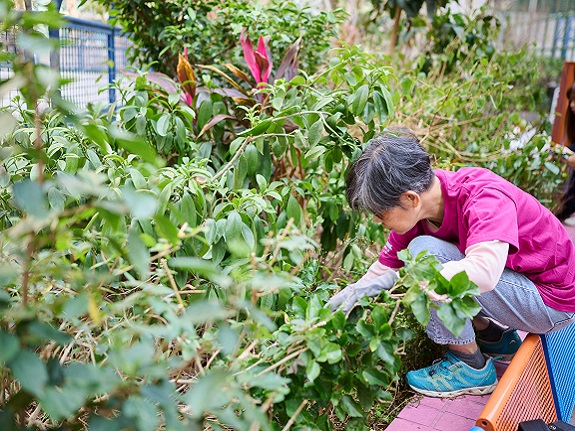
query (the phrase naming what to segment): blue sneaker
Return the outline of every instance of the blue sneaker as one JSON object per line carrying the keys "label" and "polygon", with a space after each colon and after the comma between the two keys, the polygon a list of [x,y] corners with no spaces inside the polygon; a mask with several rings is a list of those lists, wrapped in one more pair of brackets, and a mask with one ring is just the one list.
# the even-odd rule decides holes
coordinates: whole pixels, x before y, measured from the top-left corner
{"label": "blue sneaker", "polygon": [[448,397],[453,397],[466,394],[473,395],[482,395],[492,393],[497,384],[496,370],[490,357],[482,369],[474,369],[454,355],[449,350],[444,358],[436,360],[431,366],[413,371],[407,372],[407,381],[409,385],[413,390],[426,396],[443,398]]}
{"label": "blue sneaker", "polygon": [[479,347],[481,352],[492,357],[506,361],[510,361],[518,350],[522,342],[516,330],[509,328],[502,333],[501,338],[497,341],[489,341],[483,340],[476,336],[476,342]]}

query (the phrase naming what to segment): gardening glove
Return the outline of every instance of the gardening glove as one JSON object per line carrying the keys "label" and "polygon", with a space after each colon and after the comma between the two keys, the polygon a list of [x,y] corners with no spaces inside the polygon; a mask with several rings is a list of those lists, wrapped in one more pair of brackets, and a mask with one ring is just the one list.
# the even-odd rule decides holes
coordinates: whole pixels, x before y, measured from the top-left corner
{"label": "gardening glove", "polygon": [[373,297],[378,295],[383,290],[390,290],[393,286],[399,274],[392,270],[388,270],[383,275],[367,280],[361,280],[346,287],[331,298],[327,305],[332,311],[334,311],[341,307],[343,312],[346,314],[353,308],[359,299],[366,296]]}

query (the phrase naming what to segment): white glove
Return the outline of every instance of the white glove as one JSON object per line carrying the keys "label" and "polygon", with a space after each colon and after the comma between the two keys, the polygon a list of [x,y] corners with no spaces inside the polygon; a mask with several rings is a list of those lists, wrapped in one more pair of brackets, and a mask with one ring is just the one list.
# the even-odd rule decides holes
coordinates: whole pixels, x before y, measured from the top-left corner
{"label": "white glove", "polygon": [[331,298],[327,305],[333,312],[342,306],[342,311],[347,314],[355,305],[360,298],[367,296],[371,297],[378,296],[382,290],[390,290],[393,286],[399,275],[393,270],[388,270],[383,275],[367,280],[361,280],[346,287]]}

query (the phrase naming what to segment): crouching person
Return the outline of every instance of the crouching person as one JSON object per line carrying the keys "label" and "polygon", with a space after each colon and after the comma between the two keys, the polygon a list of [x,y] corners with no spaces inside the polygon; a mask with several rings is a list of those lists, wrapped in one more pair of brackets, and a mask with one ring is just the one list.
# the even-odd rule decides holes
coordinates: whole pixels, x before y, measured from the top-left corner
{"label": "crouching person", "polygon": [[442,263],[442,275],[449,279],[463,270],[479,288],[481,294],[475,298],[482,310],[473,320],[467,321],[463,332],[457,338],[448,330],[433,309],[426,331],[431,340],[448,348],[446,356],[428,367],[407,373],[407,382],[415,391],[429,396],[448,397],[464,394],[487,394],[493,391],[497,382],[492,356],[510,360],[522,343],[516,330],[542,334],[561,329],[575,320],[575,247],[561,223],[533,197],[490,171],[482,168],[463,168],[455,172],[432,170],[429,157],[412,132],[402,129],[387,132],[373,139],[350,168],[346,181],[348,202],[353,209],[371,211],[375,220],[392,232],[378,259],[358,282],[348,286],[329,300],[331,308],[349,311],[361,296],[377,296],[382,289],[391,289],[397,276],[396,272],[403,264],[397,257],[398,251],[408,248],[414,256],[424,250],[433,255]]}

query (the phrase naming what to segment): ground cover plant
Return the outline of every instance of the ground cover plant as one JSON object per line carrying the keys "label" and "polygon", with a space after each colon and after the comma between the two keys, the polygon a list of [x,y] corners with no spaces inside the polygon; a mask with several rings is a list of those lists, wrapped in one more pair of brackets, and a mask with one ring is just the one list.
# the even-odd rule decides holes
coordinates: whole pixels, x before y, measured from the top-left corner
{"label": "ground cover plant", "polygon": [[[366,216],[349,212],[343,196],[345,169],[371,137],[395,120],[407,124],[419,117],[430,133],[421,136],[448,168],[472,160],[472,139],[449,141],[442,133],[473,136],[481,146],[490,144],[471,124],[500,133],[485,153],[498,152],[513,139],[504,130],[515,121],[510,111],[490,122],[492,111],[478,119],[467,103],[479,105],[474,94],[480,92],[496,105],[509,82],[493,88],[487,84],[502,70],[499,64],[480,61],[469,73],[468,95],[460,109],[449,79],[425,78],[415,67],[401,76],[388,62],[346,45],[332,51],[327,61],[308,60],[318,71],[295,68],[300,36],[290,33],[278,55],[268,56],[265,47],[275,43],[256,34],[237,31],[236,63],[199,64],[182,48],[172,75],[144,68],[132,71],[130,81],[119,86],[118,106],[94,106],[80,113],[58,97],[59,78],[45,67],[27,60],[48,42],[36,29],[38,24],[60,25],[58,14],[51,10],[38,14],[13,14],[10,1],[0,0],[3,29],[18,31],[23,53],[1,55],[13,64],[14,76],[0,84],[0,89],[19,88],[22,94],[15,107],[2,111],[2,170],[0,174],[0,255],[1,429],[177,430],[182,429],[366,429],[373,405],[389,402],[400,383],[406,348],[429,317],[430,303],[419,282],[431,279],[429,287],[454,298],[439,310],[455,333],[465,318],[478,312],[471,298],[478,291],[464,276],[443,280],[433,259],[403,254],[406,265],[396,289],[375,299],[363,299],[348,317],[323,307],[336,288],[366,269],[365,249],[384,240],[386,234]],[[503,160],[528,161],[545,155],[543,135],[527,146],[529,153],[511,152]],[[526,183],[549,170],[544,162],[517,179]],[[40,97],[49,97],[53,107],[41,111]],[[438,145],[447,142],[459,145],[453,153]],[[269,62],[254,63],[256,52]],[[247,13],[238,24],[255,18]]]}

